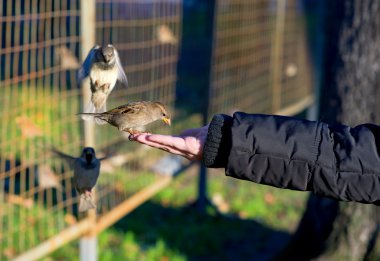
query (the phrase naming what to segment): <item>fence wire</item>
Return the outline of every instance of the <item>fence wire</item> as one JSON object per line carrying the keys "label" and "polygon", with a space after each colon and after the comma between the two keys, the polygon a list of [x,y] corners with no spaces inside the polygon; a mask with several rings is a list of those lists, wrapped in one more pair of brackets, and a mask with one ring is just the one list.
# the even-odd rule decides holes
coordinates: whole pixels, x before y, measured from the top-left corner
{"label": "fence wire", "polygon": [[[12,259],[31,249],[50,246],[41,244],[58,235],[66,236],[68,240],[73,240],[94,225],[97,233],[111,224],[106,222],[121,216],[118,207],[137,194],[135,204],[141,204],[141,199],[149,197],[157,189],[166,185],[168,180],[157,177],[149,167],[160,157],[161,153],[129,142],[125,134],[108,125],[96,126],[94,142],[98,156],[111,155],[102,164],[101,176],[96,187],[97,216],[93,224],[86,215],[77,212],[78,197],[71,183],[72,169],[67,162],[53,155],[48,149],[52,146],[70,155],[79,156],[85,141],[82,121],[75,115],[83,110],[82,94],[76,75],[80,65],[81,41],[91,29],[95,29],[95,44],[104,45],[110,43],[117,48],[130,85],[127,89],[118,87],[113,91],[108,101],[108,109],[131,101],[146,100],[158,100],[169,106],[174,117],[173,107],[175,96],[176,69],[181,31],[182,1],[168,0],[149,1],[145,0],[97,0],[94,28],[81,31],[81,0],[18,0],[12,1],[0,0],[0,113],[2,120],[0,131],[0,259]],[[275,112],[293,105],[311,94],[310,69],[307,59],[304,26],[304,18],[296,0],[279,1],[219,0],[216,5],[209,113],[230,113],[237,110],[266,113]],[[170,129],[156,123],[147,130],[166,134]],[[41,255],[51,251],[39,248]],[[77,227],[76,234],[67,229]]]}
{"label": "fence wire", "polygon": [[[76,114],[82,111],[81,92],[76,76],[80,63],[81,33],[86,34],[86,30],[80,31],[80,0],[56,0],[0,1],[0,105],[1,122],[0,129],[0,259],[11,259],[49,239],[87,217],[77,212],[78,197],[71,183],[72,169],[66,162],[53,155],[48,149],[52,146],[70,155],[79,156],[84,145],[83,124]],[[116,88],[109,99],[108,109],[131,101],[144,100],[158,100],[172,108],[174,99],[181,17],[181,1],[128,1],[96,1],[96,43],[101,45],[111,43],[117,48],[129,82],[129,89]],[[157,153],[128,143],[127,136],[110,126],[96,126],[95,148],[99,156],[110,154],[110,158],[103,163],[96,194],[99,219],[133,194],[156,180],[148,166],[158,157]],[[152,126],[150,130],[168,132],[168,128],[162,128],[160,124]]]}
{"label": "fence wire", "polygon": [[[259,0],[255,1],[243,0],[217,0],[214,27],[214,43],[211,73],[211,84],[209,110],[210,117],[216,113],[225,113],[230,114],[237,110],[255,113],[276,113],[299,102],[306,97],[312,96],[310,69],[307,52],[306,43],[305,20],[299,0],[275,1]],[[307,101],[304,105],[311,105]],[[292,114],[301,110],[296,111],[294,109]]]}
{"label": "fence wire", "polygon": [[[119,88],[111,94],[108,106],[112,108],[130,101],[149,100],[159,101],[169,106],[170,110],[174,115],[173,107],[175,96],[176,66],[178,58],[178,48],[182,11],[180,2],[176,1],[106,1],[97,1],[96,41],[101,44],[114,43],[119,52],[130,86],[126,89]],[[96,141],[100,148],[104,148],[112,154],[113,147],[117,146],[119,156],[113,159],[123,161],[123,172],[116,176],[114,171],[108,171],[109,175],[99,183],[97,193],[101,205],[100,213],[107,213],[133,193],[152,183],[156,177],[145,167],[152,165],[161,153],[151,150],[147,152],[145,147],[127,141],[127,135],[119,132],[116,128],[108,128],[96,128]],[[168,133],[169,129],[161,123],[148,127],[150,132]],[[110,162],[106,162],[103,166],[108,166]],[[125,143],[120,143],[123,139]]]}

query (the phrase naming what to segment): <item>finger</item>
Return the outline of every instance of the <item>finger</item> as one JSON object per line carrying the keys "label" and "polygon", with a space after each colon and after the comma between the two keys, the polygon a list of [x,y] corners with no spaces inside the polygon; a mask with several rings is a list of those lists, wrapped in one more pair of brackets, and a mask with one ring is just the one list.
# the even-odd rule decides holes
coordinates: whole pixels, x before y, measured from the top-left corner
{"label": "finger", "polygon": [[139,140],[137,137],[136,140],[137,141],[145,145],[165,151],[170,153],[175,154],[189,158],[189,156],[181,150],[177,149],[176,147],[163,144],[155,142],[150,141],[147,139],[143,139]]}
{"label": "finger", "polygon": [[166,135],[157,135],[139,134],[134,137],[134,140],[141,143],[170,153],[179,155],[191,160],[192,159],[194,159],[194,155],[190,153],[189,152],[186,146],[186,143],[184,139],[179,137],[175,137]]}
{"label": "finger", "polygon": [[174,147],[167,146],[163,148],[158,148],[161,150],[174,154],[182,156],[190,160],[194,160],[199,159],[199,157],[190,153],[187,151],[183,151],[178,149]]}
{"label": "finger", "polygon": [[185,148],[185,142],[182,138],[166,135],[160,135],[156,134],[152,135],[140,134],[142,135],[137,135],[134,139],[134,140],[147,145],[158,148],[163,149],[167,149],[168,147],[181,149]]}

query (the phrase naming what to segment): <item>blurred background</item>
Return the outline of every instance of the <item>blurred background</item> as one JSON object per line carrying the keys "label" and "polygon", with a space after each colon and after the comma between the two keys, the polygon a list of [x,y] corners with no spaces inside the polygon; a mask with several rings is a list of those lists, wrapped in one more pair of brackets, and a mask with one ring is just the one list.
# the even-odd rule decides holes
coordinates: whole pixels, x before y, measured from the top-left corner
{"label": "blurred background", "polygon": [[[127,135],[108,125],[85,124],[77,116],[88,98],[89,85],[78,83],[76,76],[83,60],[94,45],[113,44],[117,49],[129,82],[127,90],[117,86],[108,100],[108,108],[139,100],[158,100],[170,108],[173,124],[170,128],[158,122],[147,127],[150,132],[177,134],[186,129],[203,126],[217,113],[231,114],[236,111],[285,115],[314,120],[352,124],[367,122],[379,123],[380,45],[380,4],[374,0],[52,0],[0,0],[0,148],[0,260],[281,260],[380,260],[379,209],[369,205],[342,203],[301,192],[276,189],[226,177],[223,170],[207,170],[198,164],[128,141]],[[49,151],[53,147],[70,155],[79,156],[84,146],[94,146],[99,157],[108,156],[102,163],[101,172],[95,191],[97,209],[84,213],[78,213],[78,197],[72,185],[72,167]]]}

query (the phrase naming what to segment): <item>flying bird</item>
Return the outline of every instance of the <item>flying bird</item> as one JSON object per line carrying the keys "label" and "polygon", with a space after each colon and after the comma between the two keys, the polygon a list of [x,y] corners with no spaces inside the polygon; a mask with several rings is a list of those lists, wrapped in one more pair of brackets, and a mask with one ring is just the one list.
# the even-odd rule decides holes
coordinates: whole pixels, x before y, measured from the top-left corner
{"label": "flying bird", "polygon": [[[78,80],[81,81],[88,77],[90,81],[91,99],[84,111],[87,113],[100,113],[106,111],[106,102],[109,95],[115,87],[117,80],[123,85],[128,86],[128,81],[123,69],[118,53],[115,47],[110,44],[107,45],[102,47],[97,45],[91,49],[78,73]],[[105,124],[102,121],[96,120],[97,124]],[[84,116],[83,119],[90,120],[93,118]]]}
{"label": "flying bird", "polygon": [[72,167],[74,171],[73,184],[76,190],[80,194],[79,211],[82,212],[89,210],[87,209],[97,208],[92,198],[92,189],[96,184],[100,171],[100,161],[104,159],[97,159],[94,148],[89,147],[85,147],[82,152],[81,157],[75,157],[71,156],[52,148],[51,151],[67,161]]}
{"label": "flying bird", "polygon": [[136,129],[148,124],[157,120],[161,120],[168,125],[172,123],[169,115],[165,107],[162,103],[158,102],[148,101],[140,101],[138,102],[133,102],[122,105],[118,107],[102,113],[79,113],[79,115],[89,115],[108,123],[116,127],[121,131],[126,131],[132,134],[141,133]]}

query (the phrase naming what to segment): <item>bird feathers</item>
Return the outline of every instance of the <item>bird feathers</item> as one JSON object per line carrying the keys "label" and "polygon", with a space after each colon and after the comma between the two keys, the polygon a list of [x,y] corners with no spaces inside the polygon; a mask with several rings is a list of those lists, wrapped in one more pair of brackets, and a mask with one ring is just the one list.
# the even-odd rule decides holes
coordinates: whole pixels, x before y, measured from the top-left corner
{"label": "bird feathers", "polygon": [[122,65],[120,59],[119,55],[116,49],[114,47],[114,53],[116,64],[118,71],[118,75],[117,79],[126,87],[128,86],[128,82],[127,77],[125,73]]}
{"label": "bird feathers", "polygon": [[78,81],[81,82],[84,78],[88,77],[91,69],[92,64],[94,60],[95,54],[98,49],[100,49],[100,46],[96,45],[90,50],[81,67],[78,72]]}

